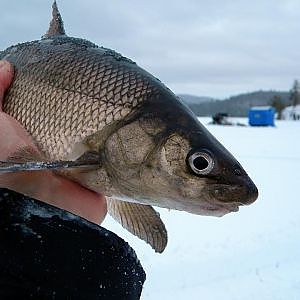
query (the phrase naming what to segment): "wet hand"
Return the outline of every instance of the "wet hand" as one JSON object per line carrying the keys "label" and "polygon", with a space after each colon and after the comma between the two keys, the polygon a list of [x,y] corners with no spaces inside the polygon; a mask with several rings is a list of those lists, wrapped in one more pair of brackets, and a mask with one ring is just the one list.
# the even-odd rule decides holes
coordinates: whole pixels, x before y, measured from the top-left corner
{"label": "wet hand", "polygon": [[[0,175],[0,187],[10,189],[66,210],[82,217],[92,222],[99,224],[103,221],[106,215],[107,211],[106,201],[104,195],[101,195],[87,189],[74,182],[55,174],[50,171],[31,171],[33,172],[9,173]],[[37,150],[33,140],[22,126],[13,118],[2,111],[2,103],[5,91],[8,89],[13,79],[13,68],[7,61],[0,61],[0,161],[6,161],[8,157],[21,148],[26,147],[30,147]]]}

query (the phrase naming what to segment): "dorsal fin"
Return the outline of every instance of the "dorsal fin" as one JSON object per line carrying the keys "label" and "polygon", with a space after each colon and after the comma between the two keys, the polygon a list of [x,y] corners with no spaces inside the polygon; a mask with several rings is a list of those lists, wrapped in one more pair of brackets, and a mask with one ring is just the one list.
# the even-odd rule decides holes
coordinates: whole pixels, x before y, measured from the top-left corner
{"label": "dorsal fin", "polygon": [[52,7],[52,20],[51,20],[49,28],[47,32],[43,37],[44,38],[46,38],[59,35],[64,35],[65,33],[63,22],[61,15],[58,9],[56,1],[54,1]]}

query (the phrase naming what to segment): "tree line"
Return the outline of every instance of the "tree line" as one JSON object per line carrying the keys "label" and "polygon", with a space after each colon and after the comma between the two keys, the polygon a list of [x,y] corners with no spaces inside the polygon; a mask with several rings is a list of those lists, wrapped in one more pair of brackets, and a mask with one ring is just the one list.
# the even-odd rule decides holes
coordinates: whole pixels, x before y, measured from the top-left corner
{"label": "tree line", "polygon": [[289,99],[288,103],[282,99],[283,98],[279,95],[276,95],[272,98],[271,103],[271,104],[276,110],[278,114],[278,119],[281,119],[282,117],[282,112],[284,108],[288,106],[292,106],[294,107],[298,105],[300,105],[300,85],[298,80],[295,80],[293,84],[292,88],[289,93]]}

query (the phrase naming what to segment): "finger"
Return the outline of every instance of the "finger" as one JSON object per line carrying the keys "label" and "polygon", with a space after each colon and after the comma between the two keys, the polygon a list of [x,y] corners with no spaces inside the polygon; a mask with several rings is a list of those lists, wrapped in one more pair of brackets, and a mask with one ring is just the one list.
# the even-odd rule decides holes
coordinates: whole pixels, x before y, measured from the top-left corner
{"label": "finger", "polygon": [[0,108],[2,111],[2,102],[5,90],[6,91],[10,85],[12,81],[14,72],[13,70],[13,66],[8,62],[4,60],[0,60]]}
{"label": "finger", "polygon": [[26,172],[15,174],[7,174],[6,176],[0,175],[0,186],[2,186],[16,191],[23,194],[63,209],[82,217],[93,223],[100,224],[104,219],[107,213],[107,207],[105,197],[92,191],[87,189],[76,183],[58,175],[56,175],[49,171],[41,171],[37,172]]}
{"label": "finger", "polygon": [[101,224],[105,217],[107,213],[107,206],[106,201],[104,196],[87,189],[76,183],[58,175],[54,175],[52,188],[47,195],[50,195],[48,203],[53,205],[64,209],[82,217],[88,220],[97,224]]}

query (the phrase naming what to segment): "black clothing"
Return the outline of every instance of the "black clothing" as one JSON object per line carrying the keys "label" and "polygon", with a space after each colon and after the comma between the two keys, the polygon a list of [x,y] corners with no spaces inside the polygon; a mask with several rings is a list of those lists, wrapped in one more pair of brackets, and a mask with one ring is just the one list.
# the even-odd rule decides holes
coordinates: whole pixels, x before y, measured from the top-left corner
{"label": "black clothing", "polygon": [[103,228],[65,211],[5,189],[0,189],[0,299],[65,299],[134,300],[139,299],[145,278],[145,274],[134,252],[126,242],[113,233]]}

